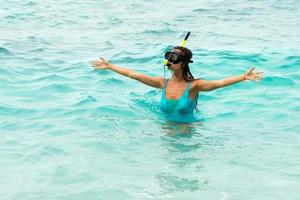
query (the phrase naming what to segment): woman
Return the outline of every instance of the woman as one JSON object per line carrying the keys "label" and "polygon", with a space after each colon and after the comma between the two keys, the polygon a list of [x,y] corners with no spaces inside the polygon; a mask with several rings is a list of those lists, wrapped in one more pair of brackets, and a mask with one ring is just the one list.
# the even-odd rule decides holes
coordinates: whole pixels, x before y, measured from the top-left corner
{"label": "woman", "polygon": [[168,116],[176,120],[174,121],[187,121],[185,120],[193,115],[193,111],[197,108],[198,94],[202,91],[210,91],[231,85],[239,82],[248,80],[255,81],[261,80],[263,77],[263,72],[255,72],[253,67],[248,70],[242,75],[229,77],[222,80],[211,80],[195,79],[191,73],[189,67],[189,63],[192,63],[192,52],[188,49],[181,46],[177,46],[171,51],[165,53],[165,58],[168,62],[167,63],[168,69],[173,71],[173,76],[169,79],[165,79],[161,77],[152,77],[127,69],[118,66],[108,62],[102,58],[100,60],[92,61],[92,66],[96,69],[101,69],[103,70],[108,69],[120,74],[139,81],[147,85],[157,88],[163,89],[160,105],[163,112]]}

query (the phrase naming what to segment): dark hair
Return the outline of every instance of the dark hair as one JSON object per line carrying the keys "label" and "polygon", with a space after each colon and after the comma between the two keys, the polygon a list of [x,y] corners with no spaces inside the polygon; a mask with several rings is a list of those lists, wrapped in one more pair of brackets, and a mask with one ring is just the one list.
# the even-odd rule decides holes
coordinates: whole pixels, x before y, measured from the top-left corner
{"label": "dark hair", "polygon": [[191,82],[191,81],[195,80],[195,79],[190,71],[189,66],[189,62],[190,64],[193,55],[191,51],[187,48],[181,46],[177,46],[172,49],[175,49],[180,51],[182,56],[183,56],[185,60],[183,61],[182,62],[183,73],[183,77],[187,82]]}

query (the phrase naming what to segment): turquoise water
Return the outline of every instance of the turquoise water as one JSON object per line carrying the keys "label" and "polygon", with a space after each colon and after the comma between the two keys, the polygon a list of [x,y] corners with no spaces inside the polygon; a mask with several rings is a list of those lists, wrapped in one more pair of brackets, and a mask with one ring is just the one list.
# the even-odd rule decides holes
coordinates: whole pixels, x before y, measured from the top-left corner
{"label": "turquoise water", "polygon": [[[155,0],[133,1],[85,1],[81,3],[69,0],[53,1],[1,1],[0,16],[0,199],[204,199],[237,200],[300,199],[300,100],[299,90],[300,76],[300,1],[253,1],[207,1],[192,0],[185,4],[179,1],[159,1]],[[265,79],[259,83],[245,82],[223,89],[200,94],[199,103],[198,121],[187,126],[167,122],[159,109],[160,91],[108,71],[94,71],[88,63],[101,55],[116,64],[151,75],[163,76],[162,59],[166,48],[180,43],[188,29],[192,33],[187,45],[195,53],[191,69],[194,76],[206,79],[220,79],[227,76],[242,74],[251,65],[265,72]]]}

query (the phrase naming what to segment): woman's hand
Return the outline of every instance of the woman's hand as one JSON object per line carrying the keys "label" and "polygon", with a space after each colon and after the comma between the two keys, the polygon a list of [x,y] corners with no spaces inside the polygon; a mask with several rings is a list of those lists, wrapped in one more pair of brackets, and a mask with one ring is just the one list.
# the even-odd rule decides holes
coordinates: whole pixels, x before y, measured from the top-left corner
{"label": "woman's hand", "polygon": [[244,80],[259,81],[263,79],[263,72],[258,72],[254,71],[255,67],[251,67],[253,68],[248,69],[244,75]]}
{"label": "woman's hand", "polygon": [[100,58],[99,60],[95,60],[91,62],[92,66],[96,69],[99,69],[104,70],[109,68],[110,63],[106,60],[100,57]]}

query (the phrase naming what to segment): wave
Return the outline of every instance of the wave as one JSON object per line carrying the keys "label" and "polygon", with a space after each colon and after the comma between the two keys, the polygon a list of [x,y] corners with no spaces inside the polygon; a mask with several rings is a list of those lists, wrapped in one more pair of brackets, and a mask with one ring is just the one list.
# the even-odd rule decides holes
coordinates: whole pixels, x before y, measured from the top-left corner
{"label": "wave", "polygon": [[177,33],[172,29],[170,28],[164,28],[160,29],[156,30],[158,29],[145,29],[143,32],[143,34],[151,34],[163,36],[165,34]]}
{"label": "wave", "polygon": [[200,13],[213,11],[213,9],[197,8],[199,9],[195,9],[192,11],[198,13],[199,12]]}
{"label": "wave", "polygon": [[112,25],[119,25],[124,23],[125,22],[121,19],[117,17],[110,17],[110,19],[108,19],[111,26]]}
{"label": "wave", "polygon": [[26,108],[9,107],[5,106],[0,106],[0,114],[3,116],[8,115],[12,114],[10,115],[17,116],[23,114],[31,114],[37,112],[37,110],[36,109]]}
{"label": "wave", "polygon": [[66,77],[55,74],[50,75],[45,76],[32,80],[33,81],[45,81],[43,80],[49,81],[47,80],[56,81],[64,81],[68,80]]}
{"label": "wave", "polygon": [[13,53],[7,49],[3,47],[0,47],[0,56],[3,55],[12,55]]}
{"label": "wave", "polygon": [[45,49],[41,47],[37,48],[35,48],[33,49],[28,51],[29,53],[33,53],[37,52],[38,53],[45,52]]}
{"label": "wave", "polygon": [[284,59],[288,61],[289,61],[293,60],[291,61],[295,61],[299,63],[300,63],[300,56],[288,56]]}
{"label": "wave", "polygon": [[68,92],[72,92],[76,90],[71,86],[67,84],[53,84],[45,86],[44,86],[41,88],[39,89],[43,91],[54,92],[63,93]]}
{"label": "wave", "polygon": [[106,115],[113,116],[118,116],[118,119],[127,119],[138,118],[138,116],[133,110],[128,107],[128,104],[126,107],[122,106],[107,105],[105,106],[101,106],[96,109],[94,109],[94,112],[96,112],[102,115],[103,116],[108,116]]}
{"label": "wave", "polygon": [[103,80],[100,82],[111,86],[112,85],[118,85],[118,86],[126,84],[127,83],[122,80],[117,78],[107,78],[109,79],[105,79],[103,82]]}
{"label": "wave", "polygon": [[271,77],[265,77],[263,81],[261,82],[265,85],[280,86],[294,86],[295,84],[295,83],[291,78],[285,77],[273,76],[269,76]]}
{"label": "wave", "polygon": [[37,5],[37,2],[30,1],[25,3],[24,2],[23,6],[33,6]]}
{"label": "wave", "polygon": [[89,105],[94,103],[97,102],[97,99],[92,96],[88,95],[89,96],[86,96],[83,98],[78,102],[74,105],[75,107],[80,106]]}
{"label": "wave", "polygon": [[[153,60],[157,60],[161,59],[161,55],[157,55],[145,56],[139,57],[139,55],[134,55],[136,56],[123,56],[118,58],[114,58],[113,61],[113,62],[128,63],[139,63],[143,64],[146,63],[153,62]],[[125,55],[127,54],[122,54]]]}
{"label": "wave", "polygon": [[228,51],[214,51],[212,53],[219,57],[224,59],[235,60],[246,60],[257,63],[258,62],[260,62],[267,61],[267,60],[263,55],[258,53],[256,54],[245,54],[236,52]]}

